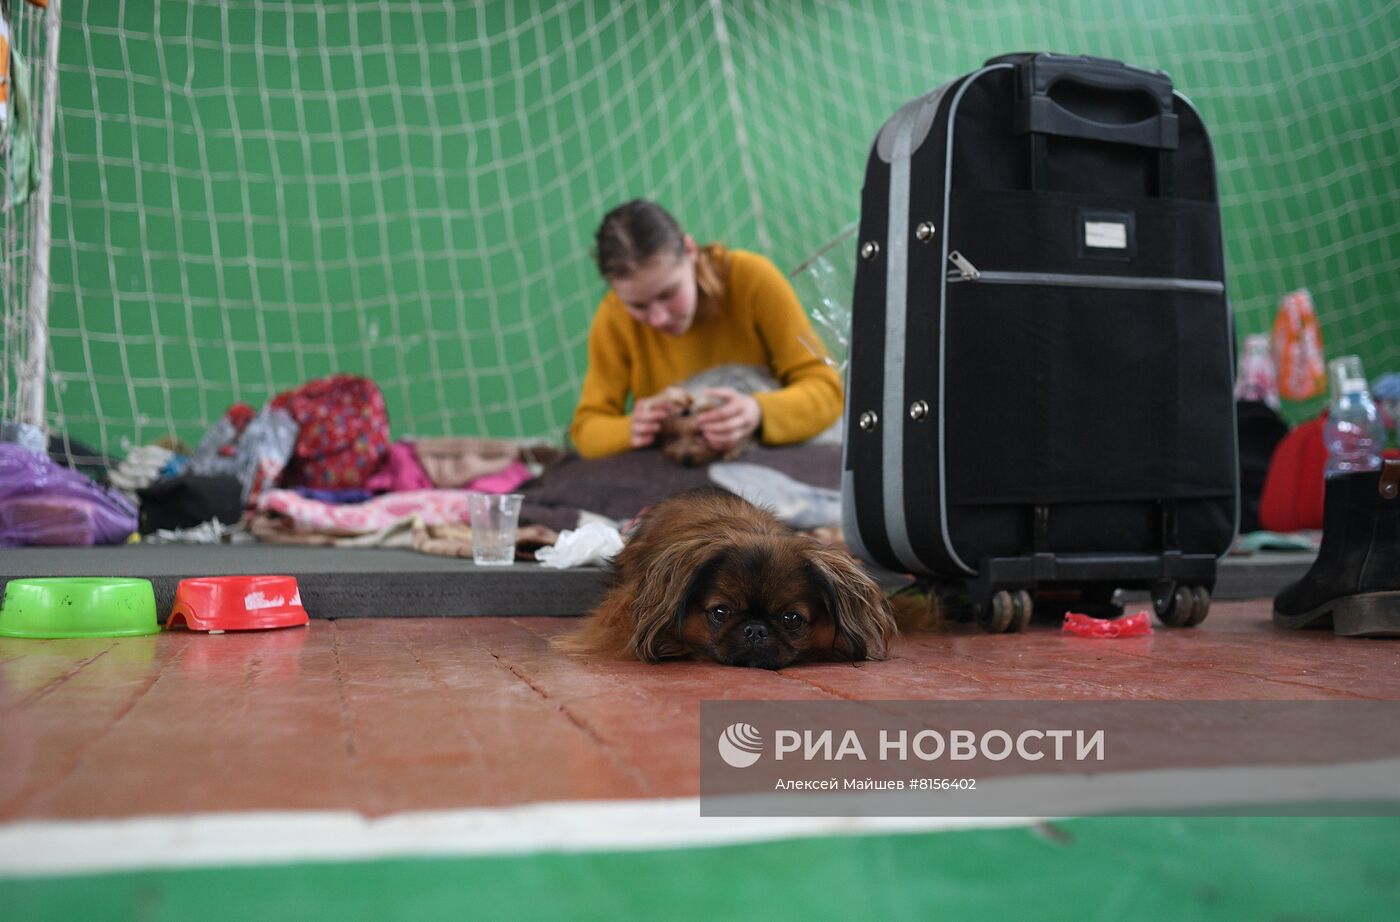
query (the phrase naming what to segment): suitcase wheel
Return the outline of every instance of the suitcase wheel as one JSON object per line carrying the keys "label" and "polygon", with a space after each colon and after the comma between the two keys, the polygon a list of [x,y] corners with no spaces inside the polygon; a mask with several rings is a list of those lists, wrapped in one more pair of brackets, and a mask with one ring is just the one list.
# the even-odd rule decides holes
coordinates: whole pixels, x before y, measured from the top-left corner
{"label": "suitcase wheel", "polygon": [[988,633],[1020,632],[1029,625],[1034,608],[1033,600],[1029,592],[1025,590],[1012,591],[1000,590],[993,594],[989,602],[976,608],[976,621]]}
{"label": "suitcase wheel", "polygon": [[1025,590],[1020,590],[1014,593],[1014,606],[1015,612],[1010,630],[1018,632],[1025,630],[1031,621],[1034,611],[1034,601],[1031,593]]}
{"label": "suitcase wheel", "polygon": [[1201,623],[1207,616],[1211,602],[1210,592],[1203,586],[1175,585],[1170,592],[1154,596],[1154,609],[1159,620],[1164,625],[1170,627],[1192,627]]}

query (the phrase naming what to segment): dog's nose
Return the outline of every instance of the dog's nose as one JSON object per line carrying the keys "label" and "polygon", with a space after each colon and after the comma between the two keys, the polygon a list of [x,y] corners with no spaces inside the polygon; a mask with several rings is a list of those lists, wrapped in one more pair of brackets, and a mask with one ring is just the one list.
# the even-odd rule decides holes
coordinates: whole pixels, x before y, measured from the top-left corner
{"label": "dog's nose", "polygon": [[751,643],[757,644],[766,642],[768,638],[768,632],[767,627],[763,622],[756,620],[752,620],[743,625],[743,632],[746,639]]}

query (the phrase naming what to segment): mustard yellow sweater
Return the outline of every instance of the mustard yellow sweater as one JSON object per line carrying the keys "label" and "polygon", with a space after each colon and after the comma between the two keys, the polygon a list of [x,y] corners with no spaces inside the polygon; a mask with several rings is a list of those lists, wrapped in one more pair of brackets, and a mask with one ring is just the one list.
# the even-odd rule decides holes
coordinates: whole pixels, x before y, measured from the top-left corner
{"label": "mustard yellow sweater", "polygon": [[778,390],[754,395],[762,411],[759,433],[763,444],[791,444],[811,438],[830,426],[840,414],[844,397],[839,374],[824,362],[826,352],[783,273],[765,257],[739,249],[728,252],[728,270],[723,300],[707,319],[698,319],[681,337],[662,333],[632,319],[613,290],[603,298],[590,329],[587,370],[571,429],[572,442],[582,456],[595,459],[631,449],[627,396],[641,400],[718,364],[765,365],[783,386]]}

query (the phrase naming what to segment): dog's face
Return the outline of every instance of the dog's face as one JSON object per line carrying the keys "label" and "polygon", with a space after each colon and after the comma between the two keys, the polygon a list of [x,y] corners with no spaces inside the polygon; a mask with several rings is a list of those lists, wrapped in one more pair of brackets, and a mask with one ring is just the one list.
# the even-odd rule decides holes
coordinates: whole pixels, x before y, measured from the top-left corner
{"label": "dog's face", "polygon": [[669,460],[687,467],[702,466],[720,458],[722,454],[707,443],[700,428],[697,417],[700,411],[693,400],[688,399],[678,404],[669,416],[663,420],[658,438],[663,453]]}
{"label": "dog's face", "polygon": [[[693,576],[677,611],[676,637],[689,653],[727,665],[778,669],[803,660],[863,658],[868,651],[861,640],[844,635],[842,606],[831,574],[813,553],[821,550],[813,541],[796,536],[777,539],[748,540],[718,547]],[[858,612],[845,612],[846,619],[859,618]]]}
{"label": "dog's face", "polygon": [[676,495],[649,510],[613,562],[612,585],[602,603],[565,648],[581,651],[624,653],[648,662],[687,657],[706,659],[723,664],[778,669],[800,661],[883,659],[896,630],[891,609],[880,588],[846,552],[792,531],[767,512],[734,495],[714,488],[701,488]]}

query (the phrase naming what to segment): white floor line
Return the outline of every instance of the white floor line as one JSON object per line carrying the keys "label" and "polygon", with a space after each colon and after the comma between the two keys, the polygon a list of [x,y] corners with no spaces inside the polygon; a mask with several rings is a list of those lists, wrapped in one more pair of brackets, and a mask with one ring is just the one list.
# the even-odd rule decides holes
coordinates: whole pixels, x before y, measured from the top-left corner
{"label": "white floor line", "polygon": [[[256,865],[414,857],[443,857],[706,847],[814,836],[862,835],[1026,826],[1040,817],[920,816],[700,816],[700,798],[539,803],[502,808],[406,812],[371,819],[351,811],[310,811],[215,813],[67,821],[27,821],[0,825],[0,877],[63,875],[161,868]],[[1318,804],[1380,803],[1394,816],[1400,806],[1400,760],[1377,760],[1338,764],[1242,766],[1092,774],[1052,774],[989,779],[979,789],[983,802],[1026,812],[1053,803],[1056,815],[1157,813],[1297,804],[1305,814]],[[872,801],[839,795],[826,801],[815,795],[809,803],[826,810],[869,808]],[[798,803],[758,793],[746,804],[800,810]],[[897,797],[884,804],[916,810],[927,805]],[[709,808],[743,806],[739,799],[706,801]]]}
{"label": "white floor line", "polygon": [[364,860],[409,857],[450,857],[555,852],[614,851],[714,846],[812,836],[916,832],[1028,825],[1033,818],[853,817],[701,817],[699,798],[538,803],[504,808],[404,812],[371,819],[350,811],[276,811],[196,814],[70,821],[29,821],[0,825],[0,877],[26,877],[176,868]]}

